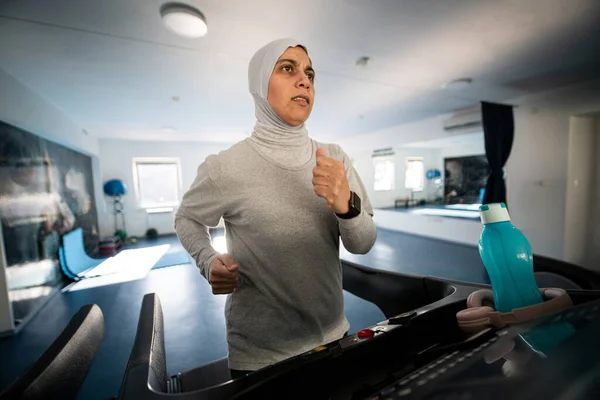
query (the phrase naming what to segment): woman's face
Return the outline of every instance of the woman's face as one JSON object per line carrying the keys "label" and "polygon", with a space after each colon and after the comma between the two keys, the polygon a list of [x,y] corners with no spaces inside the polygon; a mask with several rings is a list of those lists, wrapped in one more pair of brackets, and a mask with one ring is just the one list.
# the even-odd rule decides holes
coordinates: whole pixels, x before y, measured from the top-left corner
{"label": "woman's face", "polygon": [[270,77],[268,92],[268,102],[281,119],[293,126],[297,126],[303,124],[308,118],[312,110],[314,99],[314,88],[313,86],[315,73],[312,67],[311,62],[306,52],[300,47],[293,47],[286,50],[279,58]]}

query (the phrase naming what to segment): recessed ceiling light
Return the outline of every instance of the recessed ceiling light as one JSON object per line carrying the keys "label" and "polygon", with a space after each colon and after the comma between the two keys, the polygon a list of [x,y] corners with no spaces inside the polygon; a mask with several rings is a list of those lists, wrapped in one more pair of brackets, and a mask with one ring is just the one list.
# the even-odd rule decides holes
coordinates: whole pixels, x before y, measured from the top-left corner
{"label": "recessed ceiling light", "polygon": [[363,67],[367,66],[368,63],[370,59],[370,57],[366,56],[362,56],[364,57],[360,57],[356,62],[356,66],[359,67]]}
{"label": "recessed ceiling light", "polygon": [[443,85],[442,88],[450,90],[460,90],[464,89],[469,86],[472,82],[473,80],[470,78],[461,78],[459,79],[453,80]]}
{"label": "recessed ceiling light", "polygon": [[160,11],[161,13],[163,23],[167,29],[183,37],[190,38],[198,38],[207,34],[207,24],[204,15],[197,9],[188,5],[180,3],[167,3],[162,6]]}

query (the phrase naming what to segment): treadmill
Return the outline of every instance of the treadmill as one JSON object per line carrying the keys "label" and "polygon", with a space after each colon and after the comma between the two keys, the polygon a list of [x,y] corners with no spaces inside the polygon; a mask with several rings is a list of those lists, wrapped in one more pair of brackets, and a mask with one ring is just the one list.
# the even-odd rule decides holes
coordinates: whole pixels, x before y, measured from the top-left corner
{"label": "treadmill", "polygon": [[[474,399],[480,398],[525,399],[541,398],[574,399],[600,398],[600,348],[597,344],[600,337],[600,290],[567,289],[574,304],[572,308],[532,322],[503,329],[487,329],[475,335],[466,334],[459,329],[455,317],[457,312],[465,308],[467,295],[487,285],[474,285],[431,278],[421,278],[395,275],[396,283],[405,287],[395,293],[411,293],[411,298],[420,298],[420,302],[386,312],[386,320],[348,336],[236,379],[232,380],[225,360],[169,376],[166,372],[166,354],[160,302],[155,294],[146,295],[143,302],[137,334],[118,398],[126,400],[133,399],[363,399],[377,400],[394,399]],[[556,326],[564,327],[568,325],[568,335],[556,335]]]}

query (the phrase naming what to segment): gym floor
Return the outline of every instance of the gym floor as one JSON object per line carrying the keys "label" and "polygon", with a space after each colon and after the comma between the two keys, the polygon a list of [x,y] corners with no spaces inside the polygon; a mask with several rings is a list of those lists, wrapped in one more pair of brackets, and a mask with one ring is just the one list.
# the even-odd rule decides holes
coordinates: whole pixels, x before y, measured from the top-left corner
{"label": "gym floor", "polygon": [[[145,279],[73,291],[66,291],[52,298],[28,324],[17,335],[0,339],[0,390],[10,384],[51,344],[78,309],[85,304],[95,303],[102,309],[105,320],[105,335],[79,397],[83,399],[107,399],[118,394],[124,372],[133,343],[143,296],[148,293],[157,293],[163,306],[167,356],[167,367],[169,375],[205,364],[227,355],[223,309],[226,296],[213,296],[209,286],[192,263],[151,270]],[[488,283],[487,276],[478,254],[477,248],[382,229],[378,229],[378,240],[368,255],[352,255],[342,248],[341,259],[372,268],[421,276],[433,276],[455,280]],[[362,300],[351,294],[345,293],[346,310],[352,333],[386,318],[375,305]],[[142,239],[135,247],[163,244],[171,244],[171,252],[182,246],[174,235],[150,242]]]}

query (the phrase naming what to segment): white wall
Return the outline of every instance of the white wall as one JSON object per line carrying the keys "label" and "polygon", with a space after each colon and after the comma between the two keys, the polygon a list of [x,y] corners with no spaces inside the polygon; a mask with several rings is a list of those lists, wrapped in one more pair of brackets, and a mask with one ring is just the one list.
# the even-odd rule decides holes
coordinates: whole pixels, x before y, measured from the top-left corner
{"label": "white wall", "polygon": [[[394,150],[395,175],[394,190],[390,191],[374,191],[374,166],[372,153],[363,153],[359,154],[354,157],[354,165],[367,189],[368,194],[373,206],[377,208],[388,207],[393,207],[396,199],[404,199],[411,196],[411,191],[405,188],[406,159],[410,157],[422,157],[424,161],[425,170],[437,167],[437,163],[439,156],[439,151],[430,149],[420,148],[395,147]],[[424,190],[420,192],[415,192],[413,198],[416,200],[426,198],[428,191],[428,186],[431,182],[426,181]]]}
{"label": "white wall", "polygon": [[99,152],[99,146],[97,138],[85,134],[82,128],[78,126],[55,106],[4,71],[0,69],[0,120],[71,149],[90,156],[92,160],[92,171],[94,182],[95,199],[98,208],[102,209],[102,189],[100,179],[100,170],[97,156]]}
{"label": "white wall", "polygon": [[391,210],[377,209],[374,215],[374,220],[376,225],[381,228],[405,232],[434,238],[473,246],[477,245],[482,229],[481,223],[477,220],[458,219],[416,214]]}
{"label": "white wall", "polygon": [[[507,164],[507,200],[513,222],[529,238],[535,253],[560,259],[564,259],[564,241],[568,150],[569,144],[569,118],[580,109],[589,111],[597,102],[565,107],[560,101],[556,107],[547,96],[538,95],[529,99],[519,99],[519,106],[514,109],[515,127],[515,138],[510,158]],[[360,175],[367,185],[372,188],[372,168],[368,162],[372,148],[390,147],[408,143],[447,137],[448,133],[443,130],[442,123],[447,115],[437,117],[405,125],[340,142],[341,146],[356,160],[355,164]],[[376,207],[390,205],[389,198],[381,201],[377,198]],[[436,231],[420,232],[429,236],[436,236]],[[547,106],[543,109],[537,106],[538,102]],[[369,143],[370,148],[366,149],[364,143]],[[455,240],[450,235],[446,240]]]}
{"label": "white wall", "polygon": [[443,158],[459,157],[475,155],[481,155],[485,154],[485,145],[483,135],[482,135],[480,140],[474,142],[469,144],[450,147],[447,147],[440,149],[441,163],[440,165],[443,167]]}
{"label": "white wall", "polygon": [[528,238],[535,253],[563,260],[565,218],[569,119],[571,114],[559,109],[540,109],[529,106],[520,106],[514,110],[515,122],[515,137],[511,154],[507,166],[507,201],[513,222]]}
{"label": "white wall", "polygon": [[582,265],[586,262],[586,252],[588,244],[588,236],[591,228],[590,223],[590,215],[594,175],[595,133],[595,121],[593,117],[571,117],[569,129],[568,162],[566,193],[564,252],[564,259],[575,264]]}
{"label": "white wall", "polygon": [[[405,161],[407,157],[424,157],[426,170],[434,168],[444,171],[443,158],[485,154],[483,135],[480,141],[442,148],[410,147],[411,142],[420,143],[438,139],[456,137],[457,133],[449,133],[443,130],[443,122],[449,115],[441,115],[436,117],[397,127],[393,129],[374,133],[369,135],[340,142],[341,147],[353,157],[355,166],[366,187],[374,208],[393,207],[395,200],[410,196],[410,192],[404,188],[405,174]],[[476,245],[481,229],[480,223],[474,221],[409,214],[390,211],[376,210],[375,222],[378,226],[465,244]],[[374,168],[372,158],[372,149],[393,147],[395,164],[395,187],[393,191],[381,192],[374,192]],[[414,199],[426,198],[431,199],[435,197],[435,183],[425,180],[425,191],[415,193]],[[369,147],[363,144],[369,142]],[[467,133],[472,136],[472,132]]]}
{"label": "white wall", "polygon": [[14,329],[12,308],[10,304],[7,280],[4,270],[6,266],[6,260],[4,246],[3,233],[1,228],[0,230],[0,333],[5,332],[9,332]]}
{"label": "white wall", "polygon": [[98,155],[98,139],[85,134],[83,130],[53,105],[7,73],[0,69],[0,93],[2,97],[0,104],[0,119],[10,124],[75,150],[91,155]]}
{"label": "white wall", "polygon": [[[97,177],[99,172],[98,163],[95,157],[98,153],[98,140],[85,134],[79,127],[57,108],[23,84],[2,70],[0,70],[0,120],[54,142],[88,155],[92,156],[96,195],[96,202],[99,198]],[[3,241],[0,233],[0,246],[2,246],[0,257],[0,332],[10,331],[13,327],[12,322],[12,312],[8,299],[8,293],[6,281]]]}
{"label": "white wall", "polygon": [[[173,225],[175,208],[172,212],[148,215],[145,210],[138,207],[134,189],[132,159],[136,157],[176,157],[180,159],[181,166],[182,194],[189,188],[196,176],[197,169],[207,156],[228,148],[231,144],[221,144],[193,142],[151,142],[104,139],[100,140],[99,153],[102,183],[112,179],[122,179],[128,187],[128,193],[124,198],[124,205],[127,233],[134,236],[144,236],[148,228],[153,227],[161,234],[174,233]],[[103,201],[105,206],[101,213],[99,209],[100,231],[103,236],[114,233],[114,218],[112,212],[112,204],[110,198],[104,196]]]}
{"label": "white wall", "polygon": [[443,122],[450,117],[450,113],[437,116],[421,120],[366,134],[351,137],[351,138],[339,140],[338,143],[351,157],[355,157],[365,152],[371,153],[374,149],[390,147],[400,147],[404,144],[424,141],[452,136],[443,129]]}
{"label": "white wall", "polygon": [[593,159],[593,180],[591,198],[591,206],[588,210],[590,219],[587,236],[588,241],[586,249],[586,258],[584,265],[588,268],[600,271],[600,187],[600,113],[595,116],[595,155]]}

